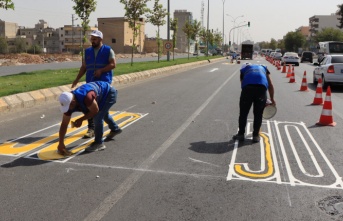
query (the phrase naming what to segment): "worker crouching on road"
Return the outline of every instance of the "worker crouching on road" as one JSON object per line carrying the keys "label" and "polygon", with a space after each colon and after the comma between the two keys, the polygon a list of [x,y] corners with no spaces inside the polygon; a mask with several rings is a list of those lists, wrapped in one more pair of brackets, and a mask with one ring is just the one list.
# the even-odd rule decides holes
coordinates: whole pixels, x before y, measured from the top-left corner
{"label": "worker crouching on road", "polygon": [[251,107],[253,103],[253,112],[254,116],[253,127],[253,135],[252,142],[259,142],[260,140],[259,132],[262,124],[263,112],[266,105],[267,97],[267,90],[268,90],[271,102],[271,105],[275,105],[274,94],[274,88],[272,82],[270,78],[270,73],[266,66],[262,65],[247,63],[241,66],[240,75],[241,86],[242,90],[241,93],[239,107],[240,105],[239,126],[239,130],[237,134],[233,136],[234,140],[244,141],[245,137],[245,131],[247,122],[247,118]]}
{"label": "worker crouching on road", "polygon": [[70,92],[64,92],[60,95],[59,100],[61,105],[60,109],[63,114],[62,123],[59,132],[59,139],[58,150],[59,154],[67,156],[72,154],[66,148],[64,142],[65,135],[73,112],[80,111],[84,113],[84,115],[73,122],[75,127],[80,127],[83,121],[94,117],[95,129],[95,141],[84,151],[91,152],[102,150],[106,148],[102,141],[103,133],[103,122],[105,121],[108,125],[111,131],[106,139],[111,139],[117,134],[121,133],[121,130],[117,124],[109,114],[109,109],[116,103],[117,95],[117,90],[106,82],[97,81],[95,82],[91,82],[83,85]]}

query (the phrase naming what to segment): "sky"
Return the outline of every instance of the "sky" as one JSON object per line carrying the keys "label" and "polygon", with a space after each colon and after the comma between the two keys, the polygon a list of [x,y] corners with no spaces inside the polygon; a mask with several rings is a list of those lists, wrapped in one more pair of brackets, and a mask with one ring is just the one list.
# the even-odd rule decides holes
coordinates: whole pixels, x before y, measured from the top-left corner
{"label": "sky", "polygon": [[[256,42],[275,40],[282,39],[288,32],[293,31],[300,27],[309,25],[309,17],[316,15],[330,15],[338,10],[337,4],[343,4],[343,0],[234,0],[170,0],[171,19],[175,10],[186,10],[192,13],[194,19],[201,21],[201,13],[202,3],[204,3],[204,17],[203,24],[207,29],[207,13],[209,7],[209,29],[217,30],[222,33],[224,28],[224,40],[227,44],[230,41],[249,40]],[[0,19],[7,22],[14,22],[21,26],[32,28],[42,19],[46,21],[50,27],[56,28],[72,24],[72,14],[75,14],[72,8],[75,4],[72,0],[12,0],[15,5],[15,10],[8,10],[0,9]],[[97,24],[97,18],[116,17],[123,17],[125,13],[123,4],[118,0],[97,0],[97,10],[90,15],[90,26]],[[157,28],[148,23],[146,26],[146,34],[150,37],[155,37]],[[167,38],[167,26],[165,25],[160,28],[162,38]],[[246,24],[250,20],[250,28],[244,27],[230,31],[233,27]],[[167,9],[168,0],[158,0]],[[155,0],[151,0],[148,4],[152,9]],[[80,24],[80,19],[74,21],[74,25]],[[223,26],[223,16],[224,18],[224,27]]]}

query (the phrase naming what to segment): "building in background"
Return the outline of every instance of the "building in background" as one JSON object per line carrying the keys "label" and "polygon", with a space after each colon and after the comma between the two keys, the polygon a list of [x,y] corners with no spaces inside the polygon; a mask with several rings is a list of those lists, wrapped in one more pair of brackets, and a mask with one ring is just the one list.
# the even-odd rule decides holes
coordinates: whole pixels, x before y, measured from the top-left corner
{"label": "building in background", "polygon": [[0,21],[0,37],[9,38],[15,38],[17,34],[18,28],[19,28],[17,23],[8,22],[1,20]]}
{"label": "building in background", "polygon": [[[178,19],[178,29],[176,39],[176,46],[177,52],[188,52],[188,40],[186,35],[182,30],[186,23],[187,22],[193,22],[193,17],[191,12],[187,12],[187,10],[175,10],[174,13],[174,19]],[[195,46],[193,41],[192,40],[190,47],[190,52],[194,52],[194,48]]]}
{"label": "building in background", "polygon": [[315,15],[309,18],[309,27],[310,37],[312,37],[316,36],[316,32],[317,33],[325,28],[332,28],[339,29],[338,26],[339,24],[340,26],[339,19],[340,16],[335,14],[330,14],[332,15]]}
{"label": "building in background", "polygon": [[[115,53],[123,53],[130,54],[132,50],[133,38],[133,30],[129,26],[128,21],[123,17],[113,17],[109,18],[98,18],[98,29],[102,32],[104,36],[103,41],[104,44],[109,45],[113,49]],[[137,48],[135,52],[142,53],[144,48],[145,36],[145,19],[141,17],[136,25],[140,25],[140,29],[139,29],[137,37],[135,39],[135,43]]]}
{"label": "building in background", "polygon": [[97,27],[90,27],[88,31],[87,29],[86,36],[86,42],[83,43],[83,31],[81,26],[77,25],[76,27],[71,25],[64,25],[64,27],[60,27],[59,29],[59,33],[60,49],[62,52],[68,52],[76,54],[80,52],[82,47],[83,48],[87,48],[91,45],[89,39],[90,34],[93,30],[97,30]]}

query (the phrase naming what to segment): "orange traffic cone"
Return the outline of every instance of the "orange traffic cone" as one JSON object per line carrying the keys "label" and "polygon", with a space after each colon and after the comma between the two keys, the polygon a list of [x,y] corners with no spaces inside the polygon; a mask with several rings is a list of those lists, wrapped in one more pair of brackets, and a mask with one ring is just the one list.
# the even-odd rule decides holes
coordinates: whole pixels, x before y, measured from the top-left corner
{"label": "orange traffic cone", "polygon": [[304,73],[301,86],[300,91],[310,91],[308,89],[306,75],[306,71],[304,71]]}
{"label": "orange traffic cone", "polygon": [[290,77],[289,83],[295,83],[295,78],[294,67],[292,73]]}
{"label": "orange traffic cone", "polygon": [[289,66],[286,77],[288,78],[291,77],[292,73],[292,69],[290,64]]}
{"label": "orange traffic cone", "polygon": [[277,66],[276,64],[277,70],[279,70],[281,69],[280,63],[281,62],[277,61]]}
{"label": "orange traffic cone", "polygon": [[336,124],[336,122],[333,122],[332,111],[331,93],[330,85],[327,89],[324,105],[322,111],[319,122],[315,123],[318,125],[325,126],[335,126]]}
{"label": "orange traffic cone", "polygon": [[322,80],[320,77],[318,80],[317,89],[316,87],[316,92],[312,105],[321,105],[323,104],[322,93]]}
{"label": "orange traffic cone", "polygon": [[280,73],[286,73],[286,66],[284,62],[282,72]]}

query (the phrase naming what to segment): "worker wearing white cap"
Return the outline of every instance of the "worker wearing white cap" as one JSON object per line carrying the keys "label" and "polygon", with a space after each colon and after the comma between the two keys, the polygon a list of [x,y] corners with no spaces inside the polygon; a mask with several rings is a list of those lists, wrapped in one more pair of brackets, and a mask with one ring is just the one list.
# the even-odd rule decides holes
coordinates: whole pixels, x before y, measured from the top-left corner
{"label": "worker wearing white cap", "polygon": [[234,140],[244,141],[245,137],[245,130],[247,122],[247,118],[251,107],[253,105],[254,120],[253,125],[253,133],[252,142],[259,142],[260,140],[259,132],[262,124],[263,112],[266,105],[267,97],[267,89],[272,103],[271,105],[275,105],[274,94],[274,88],[270,77],[270,73],[266,66],[257,64],[246,63],[242,65],[240,72],[240,77],[242,92],[241,90],[240,100],[239,107],[240,105],[239,124],[239,130],[237,134],[233,136]]}
{"label": "worker wearing white cap", "polygon": [[[93,30],[90,35],[90,39],[92,46],[86,49],[84,57],[78,74],[76,78],[72,84],[72,88],[74,88],[82,77],[86,74],[86,83],[97,81],[102,81],[106,82],[110,84],[112,83],[113,74],[113,70],[116,66],[115,54],[114,53],[110,46],[103,44],[103,33],[98,30]],[[85,138],[89,138],[94,137],[94,123],[92,119],[88,119],[88,130],[84,137]]]}
{"label": "worker wearing white cap", "polygon": [[62,121],[59,132],[59,138],[58,153],[67,156],[72,154],[65,148],[64,139],[70,122],[72,113],[79,111],[85,114],[73,122],[73,126],[80,127],[83,121],[94,117],[95,129],[95,135],[94,142],[84,150],[88,152],[92,152],[102,150],[106,148],[103,142],[103,122],[106,122],[111,131],[107,137],[107,139],[111,139],[116,135],[121,133],[122,131],[117,124],[109,114],[109,109],[116,103],[117,97],[117,90],[106,82],[100,81],[87,83],[70,92],[63,92],[59,97],[60,109],[63,114]]}

